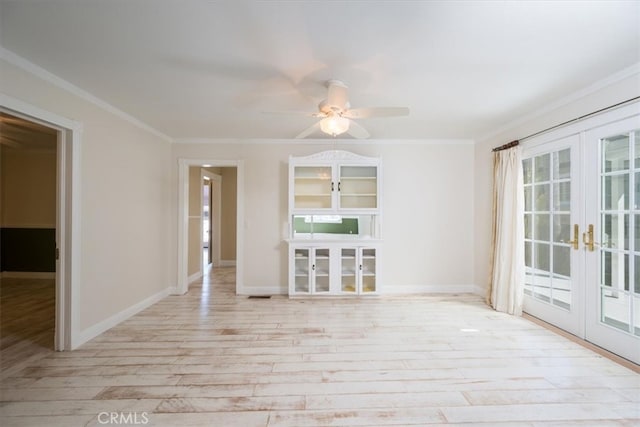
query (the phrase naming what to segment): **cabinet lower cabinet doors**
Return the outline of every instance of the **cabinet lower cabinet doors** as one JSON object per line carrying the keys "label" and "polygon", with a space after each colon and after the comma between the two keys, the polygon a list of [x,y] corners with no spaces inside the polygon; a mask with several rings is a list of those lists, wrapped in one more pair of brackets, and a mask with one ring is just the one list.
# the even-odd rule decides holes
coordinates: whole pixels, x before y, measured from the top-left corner
{"label": "cabinet lower cabinet doors", "polygon": [[308,295],[359,295],[374,294],[378,292],[377,283],[377,249],[370,247],[352,247],[336,246],[331,248],[311,247],[291,247],[289,295],[293,296]]}

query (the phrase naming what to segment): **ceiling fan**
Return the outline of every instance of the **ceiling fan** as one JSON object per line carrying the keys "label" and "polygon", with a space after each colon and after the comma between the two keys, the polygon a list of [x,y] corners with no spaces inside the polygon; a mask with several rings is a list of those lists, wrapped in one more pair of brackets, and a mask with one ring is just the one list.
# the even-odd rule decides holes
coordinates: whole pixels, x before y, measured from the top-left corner
{"label": "ceiling fan", "polygon": [[321,118],[319,121],[299,134],[296,138],[300,139],[305,138],[319,130],[334,137],[346,133],[357,139],[365,139],[370,137],[368,131],[353,119],[359,119],[373,117],[384,117],[405,116],[409,114],[409,108],[405,107],[383,107],[351,108],[348,98],[348,87],[342,81],[336,80],[330,80],[326,82],[327,90],[327,98],[319,103],[318,107],[319,111],[315,113],[303,113],[304,115]]}

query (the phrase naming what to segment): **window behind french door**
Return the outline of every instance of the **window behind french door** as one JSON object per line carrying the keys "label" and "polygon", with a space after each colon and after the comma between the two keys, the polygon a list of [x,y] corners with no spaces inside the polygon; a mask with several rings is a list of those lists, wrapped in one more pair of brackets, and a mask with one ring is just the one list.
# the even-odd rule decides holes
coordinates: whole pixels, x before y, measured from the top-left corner
{"label": "window behind french door", "polygon": [[640,364],[640,114],[563,137],[549,138],[543,143],[526,145],[523,154],[525,209],[525,287],[524,311],[635,362]]}

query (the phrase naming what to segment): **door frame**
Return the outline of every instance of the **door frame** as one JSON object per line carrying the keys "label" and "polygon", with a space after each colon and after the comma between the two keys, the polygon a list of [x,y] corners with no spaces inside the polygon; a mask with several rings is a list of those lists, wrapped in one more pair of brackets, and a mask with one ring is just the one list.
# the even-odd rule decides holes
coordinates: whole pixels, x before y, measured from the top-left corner
{"label": "door frame", "polygon": [[189,168],[193,166],[200,167],[204,165],[211,167],[235,167],[237,176],[236,237],[236,295],[244,294],[243,267],[244,239],[244,160],[223,160],[207,158],[178,158],[178,221],[177,226],[178,230],[177,247],[177,282],[173,294],[182,295],[188,291],[188,224]]}
{"label": "door frame", "polygon": [[[205,177],[209,178],[210,192],[210,209],[209,216],[210,224],[209,247],[209,257],[215,268],[220,266],[220,256],[221,244],[220,240],[221,226],[220,216],[222,203],[221,190],[223,181],[222,176],[203,169],[201,169],[201,184]],[[216,238],[214,243],[215,251],[212,248],[211,230],[214,230]],[[200,221],[201,225],[201,249],[204,245],[203,232],[202,225],[202,221]],[[202,212],[204,206],[204,202],[200,192]],[[201,263],[201,272],[204,273],[205,264]],[[215,211],[216,215],[212,215]],[[214,192],[214,186],[216,191]]]}
{"label": "door frame", "polygon": [[80,284],[81,247],[80,232],[81,205],[80,200],[80,148],[82,129],[82,124],[11,97],[0,93],[0,111],[49,127],[57,131],[56,200],[56,247],[59,254],[56,264],[55,280],[56,285],[54,348],[57,351],[73,350],[81,343],[77,325],[79,303],[77,295]]}

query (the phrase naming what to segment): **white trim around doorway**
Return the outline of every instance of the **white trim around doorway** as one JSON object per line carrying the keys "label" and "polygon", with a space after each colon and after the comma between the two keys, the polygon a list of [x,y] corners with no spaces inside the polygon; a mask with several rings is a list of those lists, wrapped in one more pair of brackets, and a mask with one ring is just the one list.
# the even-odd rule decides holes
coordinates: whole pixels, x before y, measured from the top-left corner
{"label": "white trim around doorway", "polygon": [[80,188],[80,153],[82,124],[4,94],[0,93],[0,111],[58,130],[57,147],[56,244],[59,253],[59,258],[56,263],[56,303],[54,348],[58,351],[72,350],[83,343],[78,331],[78,290],[80,286],[81,249],[80,244],[81,219]]}
{"label": "white trim around doorway", "polygon": [[177,244],[178,248],[177,271],[177,282],[173,294],[182,295],[188,291],[189,284],[187,267],[188,263],[188,210],[189,180],[189,168],[193,166],[202,166],[206,164],[211,167],[235,167],[237,175],[237,204],[236,213],[237,217],[236,236],[237,243],[236,250],[236,294],[242,294],[244,289],[243,271],[244,235],[244,160],[219,160],[206,158],[190,159],[180,158],[178,162],[178,235]]}

